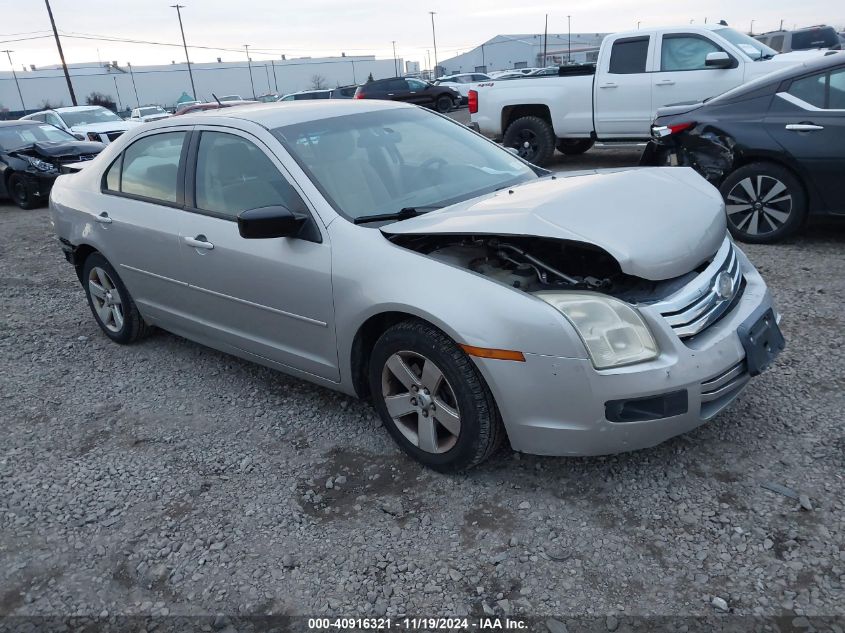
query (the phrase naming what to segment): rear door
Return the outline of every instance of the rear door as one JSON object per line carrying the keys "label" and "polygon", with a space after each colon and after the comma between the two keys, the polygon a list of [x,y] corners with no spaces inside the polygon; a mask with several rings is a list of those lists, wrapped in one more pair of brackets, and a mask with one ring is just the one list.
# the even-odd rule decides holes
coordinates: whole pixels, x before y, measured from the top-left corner
{"label": "rear door", "polygon": [[256,239],[246,240],[240,236],[236,219],[239,213],[249,209],[279,205],[317,218],[278,157],[257,137],[232,128],[198,126],[191,148],[186,189],[187,208],[180,238],[185,270],[190,282],[190,300],[196,334],[220,341],[259,357],[334,381],[339,380],[331,280],[331,252],[326,236],[321,242],[292,238]]}
{"label": "rear door", "polygon": [[794,79],[775,96],[765,122],[768,131],[784,149],[801,166],[805,178],[814,184],[827,210],[845,212],[845,66]]}
{"label": "rear door", "polygon": [[603,46],[609,46],[611,51],[602,58],[595,80],[594,118],[596,133],[603,138],[648,138],[654,111],[652,104],[652,83],[648,72],[653,54],[652,37],[645,35],[614,39],[608,38]]}
{"label": "rear door", "polygon": [[[705,35],[694,33],[673,32],[660,34],[658,44],[655,48],[656,55],[655,64],[656,71],[652,75],[653,86],[652,97],[654,110],[664,106],[689,102],[696,102],[719,95],[743,82],[743,69],[736,58],[726,51],[713,40]],[[708,53],[725,52],[732,58],[732,65],[728,68],[706,67],[705,60]]]}

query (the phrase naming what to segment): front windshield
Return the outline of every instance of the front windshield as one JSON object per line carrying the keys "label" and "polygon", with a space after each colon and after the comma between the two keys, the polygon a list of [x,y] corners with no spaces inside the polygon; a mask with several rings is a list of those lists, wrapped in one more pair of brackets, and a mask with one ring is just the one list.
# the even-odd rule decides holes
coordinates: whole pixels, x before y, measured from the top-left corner
{"label": "front windshield", "polygon": [[106,108],[99,107],[90,109],[75,111],[68,111],[58,112],[68,127],[101,123],[116,122],[122,121],[122,119]]}
{"label": "front windshield", "polygon": [[155,106],[157,107],[145,107],[139,109],[139,116],[147,116],[159,114],[166,113],[161,107]]}
{"label": "front windshield", "polygon": [[76,138],[64,131],[49,124],[33,125],[7,126],[0,127],[0,149],[7,151],[31,145],[38,142],[67,142],[71,141],[75,142]]}
{"label": "front windshield", "polygon": [[778,54],[775,50],[767,46],[761,42],[743,33],[737,31],[731,28],[721,28],[714,31],[741,50],[753,60],[767,59],[773,57]]}
{"label": "front windshield", "polygon": [[346,218],[353,219],[398,212],[404,208],[428,209],[448,205],[499,189],[538,178],[537,174],[526,163],[460,125],[435,114],[416,108],[404,108],[392,110],[381,110],[310,121],[276,129],[272,132],[284,145],[335,209]]}

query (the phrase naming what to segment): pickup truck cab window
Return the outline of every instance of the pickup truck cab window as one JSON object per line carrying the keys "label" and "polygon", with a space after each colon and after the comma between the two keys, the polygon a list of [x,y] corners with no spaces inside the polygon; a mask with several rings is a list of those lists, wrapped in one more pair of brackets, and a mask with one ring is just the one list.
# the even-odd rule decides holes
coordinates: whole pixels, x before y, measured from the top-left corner
{"label": "pickup truck cab window", "polygon": [[644,37],[628,38],[616,40],[612,46],[609,69],[608,73],[615,74],[630,74],[645,73],[648,56],[650,37]]}
{"label": "pickup truck cab window", "polygon": [[707,54],[715,52],[723,52],[723,49],[707,38],[693,34],[669,34],[662,37],[660,71],[669,71],[704,70],[708,69],[705,63]]}

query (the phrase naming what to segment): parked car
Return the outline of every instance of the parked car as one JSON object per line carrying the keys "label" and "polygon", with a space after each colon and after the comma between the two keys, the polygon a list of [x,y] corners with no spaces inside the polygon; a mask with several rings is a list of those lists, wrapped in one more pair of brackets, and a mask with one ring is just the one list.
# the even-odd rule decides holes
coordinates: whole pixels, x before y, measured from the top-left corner
{"label": "parked car", "polygon": [[132,121],[136,121],[144,123],[169,117],[171,115],[165,109],[158,105],[150,105],[132,109],[129,119]]}
{"label": "parked car", "polygon": [[824,53],[813,51],[779,54],[751,37],[722,25],[701,26],[687,25],[683,27],[648,29],[610,35],[602,41],[597,64],[562,66],[557,77],[540,77],[527,81],[486,83],[475,88],[476,96],[469,99],[472,124],[483,134],[502,141],[532,163],[543,166],[552,158],[555,148],[565,154],[578,154],[589,150],[595,140],[647,140],[650,136],[650,126],[657,108],[670,104],[696,101],[715,96],[757,77]]}
{"label": "parked car", "polygon": [[496,77],[491,77],[491,80],[499,81],[517,79],[521,79],[527,76],[526,74],[517,72],[505,72],[494,76]]}
{"label": "parked car", "polygon": [[836,31],[833,27],[825,25],[819,25],[791,31],[785,30],[775,31],[753,36],[759,41],[779,52],[787,52],[800,50],[821,49],[831,49],[838,50],[842,48],[842,43]]}
{"label": "parked car", "polygon": [[378,99],[400,101],[417,105],[433,108],[442,113],[447,112],[460,104],[461,96],[457,91],[447,86],[436,86],[420,79],[408,78],[390,78],[372,81],[358,86],[354,96],[355,99]]}
{"label": "parked car", "polygon": [[506,437],[514,450],[551,455],[605,454],[651,446],[709,421],[773,360],[783,345],[770,295],[759,273],[726,235],[722,197],[691,170],[642,168],[560,177],[534,167],[451,119],[404,103],[335,101],[268,107],[263,104],[220,113],[154,122],[113,143],[89,169],[58,179],[51,195],[52,221],[67,259],[75,266],[94,317],[106,336],[118,343],[134,342],[155,326],[347,394],[371,398],[388,431],[408,454],[438,471],[464,469],[485,460]]}
{"label": "parked car", "polygon": [[255,101],[227,101],[218,103],[216,102],[201,103],[185,107],[180,109],[175,112],[174,116],[180,116],[186,114],[231,107],[240,105],[258,103]]}
{"label": "parked car", "polygon": [[357,85],[345,85],[347,86],[342,86],[332,89],[331,94],[331,99],[350,99],[354,98],[355,93],[358,87]]}
{"label": "parked car", "polygon": [[231,95],[225,95],[216,98],[221,102],[240,101],[246,101],[242,96],[235,94]]}
{"label": "parked car", "polygon": [[274,102],[279,101],[281,97],[276,93],[266,93],[268,94],[261,95],[256,98],[258,102],[266,103],[270,103]]}
{"label": "parked car", "polygon": [[552,66],[538,69],[531,72],[526,76],[533,77],[542,77],[559,76],[559,66]]}
{"label": "parked car", "polygon": [[174,113],[182,109],[195,105],[202,104],[203,102],[199,100],[188,100],[176,104],[176,106],[173,110]]}
{"label": "parked car", "polygon": [[441,77],[433,82],[433,85],[450,87],[461,95],[463,101],[466,101],[470,89],[479,82],[492,80],[489,75],[482,73],[465,73],[463,74],[457,74],[446,77]]}
{"label": "parked car", "polygon": [[497,78],[504,74],[516,73],[523,75],[528,75],[539,69],[535,67],[525,67],[527,68],[512,69],[508,70],[494,71],[487,74],[492,78]]}
{"label": "parked car", "polygon": [[69,133],[52,125],[35,121],[0,121],[0,197],[7,197],[23,209],[32,209],[44,203],[56,178],[67,165],[93,159],[105,147],[102,143],[81,141]]}
{"label": "parked car", "polygon": [[845,214],[845,53],[835,53],[820,59],[773,74],[728,92],[703,104],[683,105],[659,110],[652,128],[654,139],[645,150],[641,163],[648,165],[676,165],[692,167],[719,188],[726,202],[728,227],[735,238],[749,242],[768,243],[780,240],[798,231],[810,214]]}
{"label": "parked car", "polygon": [[329,89],[321,89],[319,90],[308,90],[291,93],[285,95],[277,100],[280,101],[312,100],[317,99],[330,99],[333,91]]}
{"label": "parked car", "polygon": [[126,131],[140,124],[136,121],[126,121],[110,110],[101,106],[69,106],[40,111],[21,117],[21,120],[27,120],[43,122],[53,125],[70,133],[80,140],[87,140],[108,144],[117,138]]}

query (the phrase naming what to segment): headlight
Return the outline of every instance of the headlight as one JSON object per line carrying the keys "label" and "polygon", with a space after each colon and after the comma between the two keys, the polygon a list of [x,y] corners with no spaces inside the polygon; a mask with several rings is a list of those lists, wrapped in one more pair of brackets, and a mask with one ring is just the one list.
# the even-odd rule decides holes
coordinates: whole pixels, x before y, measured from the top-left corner
{"label": "headlight", "polygon": [[29,164],[38,170],[45,172],[56,171],[57,167],[51,163],[47,162],[35,157],[26,156],[25,157]]}
{"label": "headlight", "polygon": [[659,349],[650,331],[638,312],[629,305],[621,301],[600,294],[542,291],[534,294],[560,311],[572,324],[585,344],[594,366],[599,369],[614,367],[650,360],[657,357]]}

